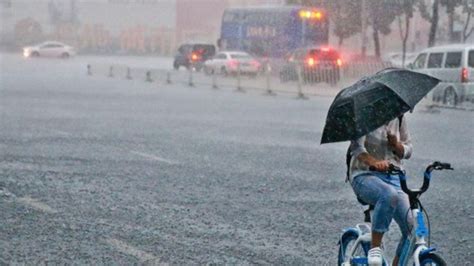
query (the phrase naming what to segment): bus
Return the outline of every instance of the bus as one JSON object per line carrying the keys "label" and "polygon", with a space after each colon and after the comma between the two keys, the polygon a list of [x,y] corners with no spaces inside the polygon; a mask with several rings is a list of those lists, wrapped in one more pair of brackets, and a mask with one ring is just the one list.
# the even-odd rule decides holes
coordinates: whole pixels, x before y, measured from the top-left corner
{"label": "bus", "polygon": [[245,51],[257,56],[268,57],[280,57],[297,48],[322,45],[327,45],[329,37],[329,24],[326,12],[322,9],[311,8],[299,6],[277,6],[273,7],[258,7],[236,8],[229,8],[225,10],[222,19],[220,39],[218,41],[218,46],[223,50],[234,50]]}

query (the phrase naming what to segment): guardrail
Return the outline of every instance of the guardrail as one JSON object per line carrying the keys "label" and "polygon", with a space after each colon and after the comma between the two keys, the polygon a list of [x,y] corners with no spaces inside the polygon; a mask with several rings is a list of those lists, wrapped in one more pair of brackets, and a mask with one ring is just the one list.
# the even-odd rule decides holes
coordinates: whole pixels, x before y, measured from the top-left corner
{"label": "guardrail", "polygon": [[388,62],[378,61],[356,61],[349,64],[347,64],[343,65],[341,69],[342,72],[344,77],[348,77],[358,79],[363,76],[367,76],[375,73],[383,69],[390,67],[392,67],[392,64]]}
{"label": "guardrail", "polygon": [[[139,80],[150,83],[179,84],[191,87],[202,86],[206,86],[213,89],[230,88],[238,92],[245,92],[248,90],[260,90],[267,95],[276,95],[276,93],[294,93],[301,98],[305,98],[305,93],[314,94],[330,94],[326,91],[323,91],[324,87],[323,85],[309,87],[304,85],[302,80],[287,83],[283,84],[274,76],[269,68],[255,76],[251,76],[245,75],[239,71],[234,75],[207,74],[190,69],[185,71],[168,70],[147,68],[131,67],[124,65],[94,65],[88,64],[86,68],[87,75],[92,76],[98,76],[117,79],[132,80]],[[318,87],[321,92],[318,93]],[[337,88],[331,88],[333,91]]]}
{"label": "guardrail", "polygon": [[[289,79],[282,76],[281,67],[274,68],[268,64],[264,65],[258,75],[246,75],[240,71],[234,74],[224,75],[212,73],[208,74],[190,69],[182,71],[135,67],[119,64],[108,65],[104,64],[88,64],[86,68],[87,75],[92,76],[102,76],[110,78],[129,80],[140,80],[151,83],[180,84],[192,87],[199,86],[207,86],[214,89],[225,88],[232,88],[238,92],[245,92],[248,90],[260,90],[266,95],[275,95],[279,93],[293,94],[299,99],[307,99],[308,95],[330,96],[334,96],[340,89],[349,85],[362,76],[372,74],[387,66],[383,64],[375,64],[365,65],[359,64],[352,66],[345,66],[336,72],[330,70],[309,72],[299,67],[297,67],[293,77]],[[275,71],[271,69],[280,69],[280,71]]]}

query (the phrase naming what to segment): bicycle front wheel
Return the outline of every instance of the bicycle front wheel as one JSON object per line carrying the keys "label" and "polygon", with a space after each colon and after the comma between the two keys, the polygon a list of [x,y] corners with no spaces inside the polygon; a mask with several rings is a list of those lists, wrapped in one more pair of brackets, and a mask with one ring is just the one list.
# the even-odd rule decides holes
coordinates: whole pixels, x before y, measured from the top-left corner
{"label": "bicycle front wheel", "polygon": [[420,266],[446,266],[446,262],[437,254],[433,253],[428,253],[420,256]]}

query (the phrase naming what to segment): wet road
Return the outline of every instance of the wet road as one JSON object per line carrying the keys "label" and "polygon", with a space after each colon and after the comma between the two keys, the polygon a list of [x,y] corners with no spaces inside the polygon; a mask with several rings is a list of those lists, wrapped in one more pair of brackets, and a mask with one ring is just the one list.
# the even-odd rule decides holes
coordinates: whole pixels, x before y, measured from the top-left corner
{"label": "wet road", "polygon": [[[313,97],[308,100],[295,100],[293,95],[264,96],[259,92],[237,93],[229,89],[214,90],[197,86],[193,88],[178,84],[167,85],[85,75],[85,64],[91,58],[25,60],[17,55],[3,55],[1,60],[0,123],[0,264],[16,263],[139,264],[284,264],[335,265],[340,231],[362,220],[362,208],[356,202],[350,186],[344,182],[346,143],[319,146],[321,130],[332,97]],[[418,184],[425,165],[434,160],[450,161],[457,171],[434,174],[432,186],[423,199],[430,216],[432,241],[451,265],[465,265],[466,261],[474,262],[472,224],[474,220],[472,197],[474,170],[474,112],[447,110],[427,113],[422,106],[406,116],[414,143],[414,155],[407,165],[408,171],[418,176],[411,184]],[[388,238],[387,249],[393,247],[398,237],[395,224]],[[162,66],[168,65],[167,59],[157,59]]]}

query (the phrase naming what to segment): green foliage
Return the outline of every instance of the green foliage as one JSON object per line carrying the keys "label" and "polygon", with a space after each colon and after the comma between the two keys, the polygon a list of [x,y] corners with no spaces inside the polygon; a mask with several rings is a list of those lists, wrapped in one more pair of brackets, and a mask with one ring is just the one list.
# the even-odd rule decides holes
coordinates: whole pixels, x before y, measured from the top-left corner
{"label": "green foliage", "polygon": [[463,12],[467,14],[470,14],[474,12],[474,0],[463,0],[462,2]]}
{"label": "green foliage", "polygon": [[461,3],[462,5],[464,0],[442,0],[440,1],[441,5],[445,6],[447,10],[447,13],[451,13],[454,12],[455,8],[461,5]]}
{"label": "green foliage", "polygon": [[474,0],[464,0],[462,4],[463,4],[463,11],[466,15],[465,22],[464,20],[464,25],[462,35],[462,40],[465,42],[471,35],[474,31],[474,27],[471,22],[474,12]]}
{"label": "green foliage", "polygon": [[369,17],[370,17],[369,22],[372,26],[373,29],[378,31],[385,35],[389,34],[391,31],[391,24],[400,13],[400,9],[397,5],[396,1],[367,0],[367,5]]}
{"label": "green foliage", "polygon": [[428,4],[427,0],[418,0],[417,6],[418,10],[419,11],[422,18],[426,20],[431,22],[432,19],[432,15],[430,11],[429,2]]}
{"label": "green foliage", "polygon": [[327,8],[330,15],[331,20],[334,26],[334,34],[341,40],[345,39],[361,31],[361,1],[334,0],[328,3]]}

